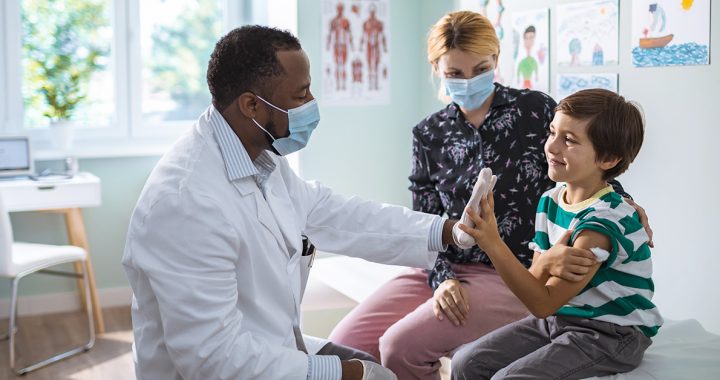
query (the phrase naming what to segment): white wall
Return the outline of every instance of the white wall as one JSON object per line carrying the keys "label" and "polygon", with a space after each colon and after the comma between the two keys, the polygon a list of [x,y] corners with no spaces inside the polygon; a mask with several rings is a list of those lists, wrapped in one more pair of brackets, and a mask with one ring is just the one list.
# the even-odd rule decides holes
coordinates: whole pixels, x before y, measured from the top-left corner
{"label": "white wall", "polygon": [[[619,92],[625,97],[639,102],[644,109],[647,122],[644,146],[635,162],[620,179],[626,188],[647,211],[654,231],[655,248],[653,254],[656,291],[654,300],[666,318],[675,319],[696,318],[709,330],[720,334],[720,297],[715,290],[717,273],[720,268],[720,245],[716,240],[720,203],[717,193],[720,186],[720,162],[716,155],[720,150],[720,102],[717,92],[720,81],[720,7],[717,1],[711,11],[711,65],[655,68],[634,68],[631,58],[631,1],[620,0],[620,65],[612,67],[569,69],[563,68],[564,72],[619,72]],[[551,88],[555,88],[556,63],[554,26],[556,19],[555,5],[569,1],[515,0],[505,2],[504,24],[509,31],[512,12],[550,7],[551,21],[551,74]],[[512,73],[511,41],[506,36],[502,49],[501,63],[505,73]]]}

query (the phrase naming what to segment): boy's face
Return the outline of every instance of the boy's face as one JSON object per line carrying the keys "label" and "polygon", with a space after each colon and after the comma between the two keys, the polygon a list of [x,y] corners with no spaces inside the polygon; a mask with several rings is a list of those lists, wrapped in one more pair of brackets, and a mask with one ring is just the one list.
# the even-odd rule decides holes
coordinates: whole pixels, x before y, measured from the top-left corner
{"label": "boy's face", "polygon": [[545,144],[545,153],[549,168],[548,175],[554,182],[564,182],[574,184],[591,184],[601,179],[605,169],[603,163],[596,161],[596,153],[587,133],[588,122],[573,118],[561,112],[556,112],[550,126],[550,133]]}

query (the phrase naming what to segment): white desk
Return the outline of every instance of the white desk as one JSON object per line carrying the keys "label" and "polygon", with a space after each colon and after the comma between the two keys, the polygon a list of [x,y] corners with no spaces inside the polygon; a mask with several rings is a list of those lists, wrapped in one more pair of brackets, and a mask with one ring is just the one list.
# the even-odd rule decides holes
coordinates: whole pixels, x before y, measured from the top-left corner
{"label": "white desk", "polygon": [[[90,258],[86,232],[82,215],[80,208],[89,207],[95,207],[101,205],[101,182],[99,178],[89,173],[80,173],[70,179],[61,179],[53,181],[37,181],[26,179],[0,181],[0,195],[8,212],[31,211],[42,211],[60,213],[64,215],[68,236],[69,244],[83,248],[88,252],[87,261],[87,274],[90,288],[92,307],[95,319],[96,332],[101,334],[105,331],[102,313],[97,296],[94,274]],[[82,266],[77,262],[74,268],[77,273],[82,274]],[[82,279],[78,278],[77,283],[81,295],[83,288]],[[83,307],[87,307],[84,297],[80,297]]]}

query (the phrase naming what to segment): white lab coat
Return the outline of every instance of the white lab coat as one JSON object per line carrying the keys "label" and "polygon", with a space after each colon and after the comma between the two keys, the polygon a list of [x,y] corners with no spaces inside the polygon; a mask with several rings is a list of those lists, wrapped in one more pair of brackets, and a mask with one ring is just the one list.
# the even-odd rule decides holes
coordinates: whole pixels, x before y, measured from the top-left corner
{"label": "white lab coat", "polygon": [[434,263],[437,253],[428,251],[428,233],[435,216],[414,212],[405,208],[343,197],[318,184],[300,179],[289,168],[286,159],[273,156],[277,165],[262,191],[251,176],[229,182],[221,152],[210,128],[202,117],[191,131],[181,139],[154,169],[144,188],[130,222],[123,263],[134,293],[132,315],[135,342],[136,372],[138,379],[307,379],[308,356],[297,348],[293,327],[299,325],[300,304],[308,272],[308,257],[301,257],[301,233],[306,234],[319,249],[383,263],[428,268]]}

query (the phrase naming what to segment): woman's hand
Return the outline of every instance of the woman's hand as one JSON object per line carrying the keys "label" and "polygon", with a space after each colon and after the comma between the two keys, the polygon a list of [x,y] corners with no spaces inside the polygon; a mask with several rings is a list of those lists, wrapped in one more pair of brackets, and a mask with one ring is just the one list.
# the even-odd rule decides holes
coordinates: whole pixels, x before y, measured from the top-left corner
{"label": "woman's hand", "polygon": [[550,249],[541,254],[536,254],[533,262],[533,266],[538,265],[545,273],[573,282],[580,282],[596,262],[595,255],[588,250],[571,247],[566,244],[570,237],[573,231],[568,229],[563,235]]}
{"label": "woman's hand", "polygon": [[644,208],[639,205],[633,200],[628,198],[624,198],[625,201],[633,207],[634,207],[638,214],[640,218],[640,222],[641,222],[649,238],[648,245],[652,248],[654,248],[653,237],[653,232],[649,224],[649,220]]}
{"label": "woman's hand", "polygon": [[469,298],[466,290],[459,280],[455,279],[447,279],[441,283],[439,287],[435,290],[433,297],[433,311],[437,319],[442,321],[445,315],[454,325],[458,326],[464,324],[469,312]]}

